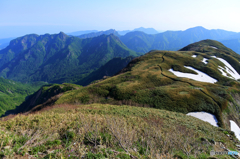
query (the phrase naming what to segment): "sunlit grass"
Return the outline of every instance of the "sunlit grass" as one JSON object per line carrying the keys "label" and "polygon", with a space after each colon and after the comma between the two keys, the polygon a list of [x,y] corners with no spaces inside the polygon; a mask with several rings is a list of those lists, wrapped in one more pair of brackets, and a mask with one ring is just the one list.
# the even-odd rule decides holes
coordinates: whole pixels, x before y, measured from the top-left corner
{"label": "sunlit grass", "polygon": [[[150,108],[134,107],[124,105],[122,106],[95,104],[89,105],[56,105],[52,107],[47,107],[39,112],[27,115],[17,115],[13,118],[5,121],[4,117],[0,123],[0,137],[2,141],[0,154],[11,158],[16,155],[25,155],[29,154],[34,156],[50,158],[50,154],[54,158],[73,156],[77,157],[90,155],[93,151],[93,155],[100,154],[105,157],[114,158],[118,155],[134,156],[140,158],[155,158],[166,155],[171,159],[175,155],[179,155],[183,157],[197,157],[204,154],[208,157],[210,151],[213,147],[210,141],[221,142],[230,148],[235,148],[233,144],[223,132],[221,128],[214,127],[208,123],[202,121],[190,116],[180,113]],[[182,149],[185,145],[187,149]],[[53,153],[48,152],[53,151]]]}

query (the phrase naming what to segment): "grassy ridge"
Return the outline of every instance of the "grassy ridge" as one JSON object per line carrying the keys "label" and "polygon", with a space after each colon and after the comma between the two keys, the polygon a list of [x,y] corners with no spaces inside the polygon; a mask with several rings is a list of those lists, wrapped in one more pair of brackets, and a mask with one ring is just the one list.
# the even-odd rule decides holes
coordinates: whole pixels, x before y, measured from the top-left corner
{"label": "grassy ridge", "polygon": [[[217,68],[219,63],[220,62],[209,56],[217,55],[218,56],[229,56],[224,54],[224,52],[217,52],[212,51],[207,53],[183,51],[179,52],[153,51],[132,61],[126,69],[127,71],[111,78],[109,78],[103,81],[78,90],[67,92],[56,101],[57,104],[68,103],[92,103],[99,102],[101,103],[124,104],[139,106],[151,107],[173,111],[185,113],[193,111],[205,111],[216,115],[219,121],[219,125],[224,126],[222,120],[221,112],[227,107],[227,103],[232,99],[228,93],[228,91],[239,89],[239,83],[229,78],[222,76],[220,72]],[[191,66],[199,70],[208,74],[219,81],[217,84],[206,83],[200,82],[185,78],[179,78],[168,71],[171,68],[185,72],[191,72],[183,67],[184,65]],[[206,65],[201,61],[203,57],[209,58],[209,63]],[[192,58],[192,54],[197,54],[199,58]]]}
{"label": "grassy ridge", "polygon": [[[234,142],[227,137],[226,133],[231,135],[232,133],[226,130],[220,128],[214,127],[207,123],[184,114],[148,108],[144,108],[125,106],[106,105],[98,104],[90,105],[56,105],[53,107],[47,107],[40,112],[34,114],[24,115],[18,115],[11,119],[3,121],[8,118],[3,118],[0,124],[0,137],[2,141],[0,155],[11,158],[15,156],[33,157],[48,158],[77,158],[81,157],[88,158],[130,158],[134,157],[143,158],[177,157],[188,158],[207,158],[214,147],[213,142],[222,143],[229,148],[235,150]],[[221,158],[227,157],[225,156],[218,156]]]}
{"label": "grassy ridge", "polygon": [[36,111],[42,108],[43,106],[51,104],[55,102],[64,92],[81,88],[81,86],[73,84],[70,84],[64,83],[62,84],[54,84],[46,85],[30,96],[29,96],[27,100],[22,103],[16,109],[11,111],[11,114],[16,114],[24,112],[31,110],[34,111],[32,110]]}

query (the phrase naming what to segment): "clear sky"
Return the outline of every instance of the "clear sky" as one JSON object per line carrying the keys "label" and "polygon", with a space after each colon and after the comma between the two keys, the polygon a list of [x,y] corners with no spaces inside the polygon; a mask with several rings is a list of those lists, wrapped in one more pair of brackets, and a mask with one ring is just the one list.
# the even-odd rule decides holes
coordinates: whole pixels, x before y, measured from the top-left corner
{"label": "clear sky", "polygon": [[222,29],[231,31],[240,32],[240,22],[239,18],[240,12],[240,0],[0,0],[0,38],[14,37],[21,36],[32,33],[42,34],[47,33],[57,33],[61,31],[66,33],[83,30],[106,30],[110,29],[123,30],[131,30],[135,28],[143,27],[147,28],[151,27],[157,30],[185,30],[192,27],[198,26],[202,26],[208,29]]}

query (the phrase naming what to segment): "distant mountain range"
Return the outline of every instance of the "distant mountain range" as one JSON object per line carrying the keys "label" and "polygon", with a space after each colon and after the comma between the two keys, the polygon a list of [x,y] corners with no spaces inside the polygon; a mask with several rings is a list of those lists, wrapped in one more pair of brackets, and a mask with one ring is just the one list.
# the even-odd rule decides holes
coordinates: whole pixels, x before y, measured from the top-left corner
{"label": "distant mountain range", "polygon": [[[149,28],[139,27],[141,28],[137,28],[133,30],[129,30],[117,31],[115,32],[118,32],[119,35],[125,35],[127,33],[134,31],[141,31],[147,34],[155,34],[160,33],[153,28]],[[80,36],[86,34],[91,34],[89,33],[93,34],[98,32],[98,37],[100,32],[101,33],[104,32],[104,34],[108,34],[109,32],[109,31],[113,30],[115,31],[114,29],[109,29],[111,30],[104,31],[92,30],[80,31],[69,33],[67,33],[67,35],[78,36]]]}
{"label": "distant mountain range", "polygon": [[228,47],[240,54],[240,33],[239,33],[217,29],[209,30],[202,27],[196,27],[188,29],[184,31],[169,31],[158,33],[155,29],[151,28],[141,28],[143,27],[132,30],[118,31],[111,29],[106,31],[96,32],[81,35],[80,38],[90,38],[102,35],[103,34],[110,35],[108,34],[113,34],[119,37],[122,42],[129,48],[137,52],[145,53],[151,50],[170,50],[175,51],[189,44],[202,40],[208,39],[217,40],[221,42]]}
{"label": "distant mountain range", "polygon": [[[113,34],[119,37],[122,42],[129,48],[137,52],[145,53],[151,50],[157,49],[160,50],[177,50],[191,43],[206,39],[210,39],[219,41],[236,52],[240,54],[240,33],[228,31],[217,29],[209,30],[202,27],[196,27],[188,29],[184,31],[168,31],[160,33],[152,28],[145,28],[141,27],[133,30],[117,31],[112,29],[105,31],[89,30],[85,31],[81,31],[70,33],[67,35],[76,36],[83,39],[96,37],[104,34],[107,35]],[[9,43],[11,39],[2,39],[4,43],[0,40],[0,50],[6,47],[8,43]]]}
{"label": "distant mountain range", "polygon": [[135,51],[140,52],[146,52],[152,50],[171,50],[173,51],[178,50],[183,47],[191,43],[206,39],[218,40],[228,38],[232,36],[237,33],[221,30],[208,30],[202,27],[194,27],[196,28],[191,28],[184,31],[168,31],[161,33],[153,35],[146,34],[142,32],[132,32],[128,33],[125,35],[120,37],[121,41],[129,48]]}
{"label": "distant mountain range", "polygon": [[139,27],[141,28],[137,28],[133,30],[127,30],[121,31],[117,31],[120,35],[124,35],[130,32],[139,31],[143,32],[147,34],[155,34],[160,33],[153,28],[149,28]]}
{"label": "distant mountain range", "polygon": [[79,31],[68,33],[67,34],[67,35],[78,36],[85,34],[93,33],[96,32],[100,32],[97,30],[87,30],[85,31]]}
{"label": "distant mountain range", "polygon": [[[143,30],[143,31],[132,31],[122,36],[117,31],[113,29],[105,31],[88,33],[90,31],[84,31],[83,33],[87,33],[79,36],[68,36],[62,32],[58,34],[46,34],[41,36],[34,34],[28,35],[14,39],[10,43],[5,49],[0,50],[0,76],[6,78],[26,83],[32,81],[44,81],[52,83],[58,83],[69,82],[87,85],[93,80],[97,80],[102,78],[102,76],[111,76],[117,72],[108,73],[104,73],[99,69],[114,58],[120,58],[118,62],[122,61],[124,65],[126,65],[124,58],[138,56],[153,50],[177,50],[191,43],[206,39],[210,39],[219,40],[234,51],[240,53],[240,33],[238,33],[222,30],[208,30],[202,27],[196,27],[181,31],[171,31],[155,34],[147,34],[142,32],[148,30],[153,31],[154,29],[139,28],[134,30]],[[2,42],[5,42],[11,39],[3,39]],[[117,70],[124,66],[122,65]],[[94,71],[99,71],[93,74]]]}
{"label": "distant mountain range", "polygon": [[119,37],[120,36],[116,30],[112,29],[105,31],[96,32],[85,34],[78,36],[76,36],[83,39],[90,38],[91,38],[103,35],[108,35],[112,34]]}
{"label": "distant mountain range", "polygon": [[124,58],[130,56],[138,56],[141,55],[129,49],[121,42],[119,38],[113,35],[103,35],[92,38],[82,39],[75,37],[71,37],[61,32],[61,33],[52,35],[48,34],[42,35],[41,36],[33,34],[24,36],[11,41],[10,45],[6,48],[0,51],[0,76],[17,81],[23,82],[36,81],[45,81],[51,83],[76,82],[83,78],[91,72],[96,70],[115,57],[120,57]]}

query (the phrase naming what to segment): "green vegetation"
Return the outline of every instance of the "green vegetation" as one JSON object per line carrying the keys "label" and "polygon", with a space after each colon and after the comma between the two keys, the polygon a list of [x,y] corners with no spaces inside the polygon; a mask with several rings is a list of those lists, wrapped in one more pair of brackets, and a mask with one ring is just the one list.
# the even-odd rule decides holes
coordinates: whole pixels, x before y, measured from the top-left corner
{"label": "green vegetation", "polygon": [[14,114],[17,114],[22,112],[31,111],[37,111],[41,109],[47,105],[50,105],[54,103],[64,92],[74,90],[81,88],[81,86],[73,84],[70,84],[65,83],[61,84],[54,84],[46,85],[30,96],[29,96],[27,100],[25,101],[19,106],[14,110]]}
{"label": "green vegetation", "polygon": [[37,90],[43,85],[46,83],[42,82],[37,82],[30,84],[24,84],[10,80],[6,79],[0,78],[0,116],[2,115],[8,110],[14,109],[23,102],[26,98],[28,96],[32,94]]}
{"label": "green vegetation", "polygon": [[39,36],[37,35],[29,35],[13,40],[7,48],[0,51],[0,76],[17,81],[25,82],[34,81],[45,81],[51,83],[62,83],[66,82],[73,83],[82,79],[92,72],[96,70],[115,57],[120,57],[125,58],[129,56],[137,56],[137,53],[127,48],[119,39],[119,38],[113,35],[102,35],[94,38],[82,39],[75,37],[71,37],[61,32],[62,33],[51,35],[47,34]]}
{"label": "green vegetation", "polygon": [[[40,158],[119,158],[132,158],[136,157],[141,159],[166,157],[171,158],[177,157],[188,158],[205,158],[209,157],[211,149],[221,143],[232,149],[237,149],[234,145],[235,137],[232,141],[225,133],[226,130],[215,127],[207,123],[190,116],[180,113],[171,112],[164,110],[158,110],[150,108],[145,108],[133,107],[124,105],[120,106],[112,105],[92,104],[90,105],[56,105],[52,107],[46,107],[38,113],[23,115],[18,115],[11,119],[3,118],[0,124],[0,138],[2,142],[0,149],[0,155],[10,158],[19,157],[26,157],[30,156]],[[219,158],[224,158],[229,156],[219,156]],[[216,144],[211,143],[213,140]]]}

